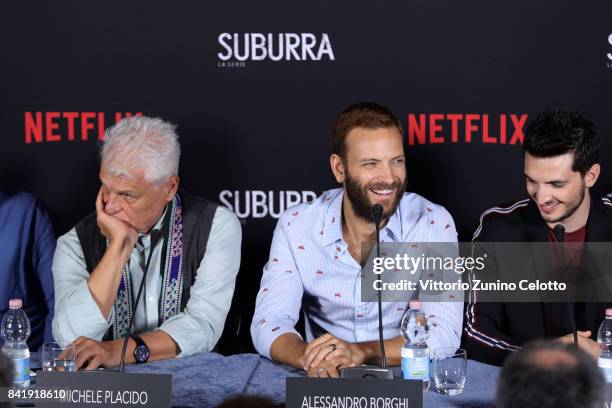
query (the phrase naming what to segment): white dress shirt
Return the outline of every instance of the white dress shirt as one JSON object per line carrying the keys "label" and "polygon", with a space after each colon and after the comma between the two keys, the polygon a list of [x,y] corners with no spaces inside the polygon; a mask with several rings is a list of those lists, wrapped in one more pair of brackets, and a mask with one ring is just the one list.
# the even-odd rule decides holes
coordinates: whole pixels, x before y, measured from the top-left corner
{"label": "white dress shirt", "polygon": [[[269,259],[264,269],[251,328],[252,337],[255,347],[260,354],[270,357],[270,346],[283,333],[297,333],[295,327],[301,309],[306,315],[306,334],[308,342],[327,332],[350,343],[378,340],[378,315],[377,302],[361,302],[361,267],[348,251],[348,245],[342,235],[342,212],[343,188],[325,192],[313,202],[298,205],[284,212],[280,218],[274,233]],[[432,203],[415,193],[405,193],[395,212],[381,231],[380,237],[382,242],[457,242],[457,234],[452,217],[443,207]],[[458,347],[460,342],[463,303],[458,299],[454,302],[423,302],[423,309],[430,318],[430,335],[427,342],[430,350],[442,347]],[[383,323],[385,340],[399,335],[401,320],[408,306],[409,296],[402,302],[383,302]]]}

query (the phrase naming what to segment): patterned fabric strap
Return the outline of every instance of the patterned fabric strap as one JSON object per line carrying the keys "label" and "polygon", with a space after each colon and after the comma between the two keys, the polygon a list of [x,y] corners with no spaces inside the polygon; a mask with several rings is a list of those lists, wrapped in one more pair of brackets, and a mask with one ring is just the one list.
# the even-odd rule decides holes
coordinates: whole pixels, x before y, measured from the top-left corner
{"label": "patterned fabric strap", "polygon": [[[183,286],[182,270],[183,264],[182,254],[183,242],[182,208],[180,199],[177,194],[172,202],[169,210],[171,214],[166,242],[172,243],[167,248],[163,273],[163,282],[160,306],[160,319],[162,323],[171,317],[179,313],[181,309],[181,297]],[[127,264],[124,268],[114,304],[113,334],[115,339],[126,337],[130,320],[133,314],[133,295],[129,270]]]}

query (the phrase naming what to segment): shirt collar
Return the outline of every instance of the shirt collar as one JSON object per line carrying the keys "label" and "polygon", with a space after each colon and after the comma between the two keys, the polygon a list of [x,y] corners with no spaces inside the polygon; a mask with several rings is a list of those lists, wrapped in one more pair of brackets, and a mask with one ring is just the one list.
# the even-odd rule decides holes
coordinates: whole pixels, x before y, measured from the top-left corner
{"label": "shirt collar", "polygon": [[328,245],[336,242],[342,239],[342,213],[343,191],[342,191],[334,197],[329,196],[330,201],[325,214],[322,231],[323,237],[323,244]]}
{"label": "shirt collar", "polygon": [[[326,211],[322,230],[323,240],[323,244],[326,245],[337,242],[343,238],[342,231],[342,207],[344,192],[343,190],[336,197],[332,198]],[[381,229],[381,235],[386,232],[389,237],[395,241],[400,240],[402,236],[401,233],[402,229],[398,206],[394,214],[389,219],[385,227]]]}
{"label": "shirt collar", "polygon": [[402,226],[400,217],[399,204],[398,207],[394,213],[392,214],[384,228],[380,231],[386,231],[389,236],[395,241],[401,241],[402,233],[401,235],[402,230]]}

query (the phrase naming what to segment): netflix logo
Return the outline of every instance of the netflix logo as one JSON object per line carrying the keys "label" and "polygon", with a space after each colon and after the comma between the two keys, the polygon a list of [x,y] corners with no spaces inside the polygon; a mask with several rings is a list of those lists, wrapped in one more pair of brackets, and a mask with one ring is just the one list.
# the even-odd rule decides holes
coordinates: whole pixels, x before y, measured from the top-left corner
{"label": "netflix logo", "polygon": [[70,142],[77,141],[87,141],[91,139],[102,140],[104,136],[105,129],[115,124],[125,117],[135,116],[142,116],[142,113],[118,112],[107,114],[103,112],[25,112],[24,118],[25,144],[59,142],[66,141]]}
{"label": "netflix logo", "polygon": [[528,114],[501,114],[497,115],[483,114],[439,113],[419,114],[409,113],[407,134],[409,146],[428,144],[461,143],[507,144],[511,145],[522,144],[524,137],[523,131],[528,117]]}

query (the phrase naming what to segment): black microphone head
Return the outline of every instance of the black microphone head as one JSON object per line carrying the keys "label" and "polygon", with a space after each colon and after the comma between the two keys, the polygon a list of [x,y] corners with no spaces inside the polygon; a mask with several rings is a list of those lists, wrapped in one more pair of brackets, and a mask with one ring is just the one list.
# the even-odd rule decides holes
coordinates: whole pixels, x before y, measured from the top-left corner
{"label": "black microphone head", "polygon": [[564,240],[565,229],[563,225],[559,224],[557,224],[553,229],[553,231],[558,242],[563,242]]}
{"label": "black microphone head", "polygon": [[154,229],[149,232],[151,245],[153,247],[158,241],[161,237],[161,230],[159,229]]}
{"label": "black microphone head", "polygon": [[375,224],[379,225],[382,218],[383,212],[384,211],[383,206],[379,204],[376,204],[372,206],[371,210],[372,218]]}

